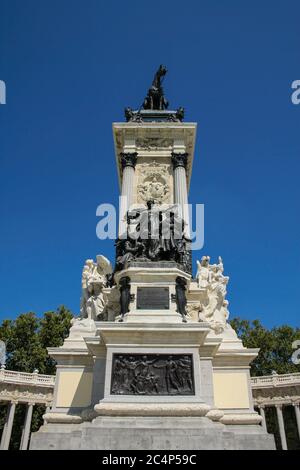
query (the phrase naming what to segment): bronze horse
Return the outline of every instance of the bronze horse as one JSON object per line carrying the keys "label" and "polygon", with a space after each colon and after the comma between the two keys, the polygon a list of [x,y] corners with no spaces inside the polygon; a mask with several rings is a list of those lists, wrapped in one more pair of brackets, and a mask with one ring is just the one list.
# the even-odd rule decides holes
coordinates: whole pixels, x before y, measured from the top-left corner
{"label": "bronze horse", "polygon": [[157,110],[163,110],[168,108],[168,102],[164,96],[163,88],[161,84],[162,82],[162,78],[167,74],[167,69],[164,65],[160,65],[160,66],[154,77],[151,87],[148,91],[147,95],[144,101],[143,106],[144,109]]}

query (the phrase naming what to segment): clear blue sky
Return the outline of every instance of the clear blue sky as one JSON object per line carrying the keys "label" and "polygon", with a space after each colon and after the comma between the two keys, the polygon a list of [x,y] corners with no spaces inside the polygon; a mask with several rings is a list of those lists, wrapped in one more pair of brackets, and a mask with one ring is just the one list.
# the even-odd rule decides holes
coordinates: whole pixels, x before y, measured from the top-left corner
{"label": "clear blue sky", "polygon": [[172,107],[183,105],[186,109],[186,121],[198,121],[197,145],[189,201],[205,203],[205,247],[194,258],[209,254],[213,260],[222,255],[226,272],[230,277],[228,297],[231,315],[250,319],[259,318],[267,327],[284,323],[299,326],[300,242],[299,206],[300,196],[300,106],[291,104],[291,82],[300,78],[300,1],[168,0],[156,3],[142,1],[56,0],[0,0],[0,78],[7,84],[7,104],[0,106],[0,192],[1,202],[0,261],[0,319],[11,318],[30,310],[40,314],[63,303],[75,312],[79,311],[81,269],[85,259],[102,253],[114,260],[113,243],[96,239],[96,207],[103,202],[117,203],[118,191],[111,126],[113,121],[123,121],[123,106],[136,107],[141,103],[158,65],[163,62],[170,69],[165,82],[165,91]]}

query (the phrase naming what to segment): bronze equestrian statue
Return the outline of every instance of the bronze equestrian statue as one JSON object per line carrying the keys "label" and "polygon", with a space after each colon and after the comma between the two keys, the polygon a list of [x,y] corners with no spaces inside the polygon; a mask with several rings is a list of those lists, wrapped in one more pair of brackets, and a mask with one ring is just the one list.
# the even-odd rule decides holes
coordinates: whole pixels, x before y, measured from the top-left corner
{"label": "bronze equestrian statue", "polygon": [[162,84],[162,78],[167,74],[167,69],[164,65],[160,65],[160,66],[154,77],[151,87],[148,91],[148,93],[144,101],[143,107],[146,111],[148,109],[153,110],[162,110],[167,109],[169,104],[164,95]]}

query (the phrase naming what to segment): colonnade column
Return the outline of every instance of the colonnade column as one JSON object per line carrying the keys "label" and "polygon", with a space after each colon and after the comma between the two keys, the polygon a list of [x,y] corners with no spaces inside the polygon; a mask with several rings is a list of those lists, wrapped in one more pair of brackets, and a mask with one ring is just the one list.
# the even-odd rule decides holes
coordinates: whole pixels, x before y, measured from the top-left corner
{"label": "colonnade column", "polygon": [[119,212],[119,238],[123,237],[126,232],[127,225],[126,216],[128,210],[130,206],[133,202],[133,195],[134,179],[135,167],[137,159],[137,152],[122,152],[120,155],[121,159],[121,163],[123,172],[122,177],[122,185],[120,205]]}
{"label": "colonnade column", "polygon": [[184,233],[187,238],[190,238],[189,214],[188,205],[188,195],[187,190],[186,171],[188,153],[184,153],[172,152],[172,160],[174,172],[174,196],[175,202],[179,207],[183,213],[181,215],[185,222],[186,223]]}
{"label": "colonnade column", "polygon": [[9,447],[12,430],[14,418],[15,410],[17,402],[11,402],[8,408],[8,411],[5,423],[1,440],[1,450],[8,450]]}
{"label": "colonnade column", "polygon": [[282,405],[275,405],[276,409],[278,422],[280,435],[282,450],[287,450],[287,444],[285,431],[283,415],[282,410]]}
{"label": "colonnade column", "polygon": [[297,424],[298,432],[299,440],[300,438],[300,404],[298,403],[293,405],[295,410]]}
{"label": "colonnade column", "polygon": [[31,425],[33,409],[34,403],[28,403],[27,407],[26,412],[22,437],[20,445],[20,450],[26,450],[28,449],[28,445],[30,434]]}
{"label": "colonnade column", "polygon": [[267,432],[267,427],[265,413],[264,406],[258,406],[259,412],[262,417],[262,423],[261,423],[264,430]]}
{"label": "colonnade column", "polygon": [[6,405],[6,413],[5,420],[2,432],[0,447],[0,450],[4,449],[3,448],[6,432],[8,420],[9,411],[10,407],[10,404]]}

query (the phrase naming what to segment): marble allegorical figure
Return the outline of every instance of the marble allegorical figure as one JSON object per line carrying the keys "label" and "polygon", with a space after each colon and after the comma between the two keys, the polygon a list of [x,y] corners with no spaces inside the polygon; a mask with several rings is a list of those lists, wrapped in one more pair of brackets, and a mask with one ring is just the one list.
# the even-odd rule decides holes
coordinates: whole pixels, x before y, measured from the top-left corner
{"label": "marble allegorical figure", "polygon": [[207,288],[211,280],[211,271],[209,267],[210,257],[208,256],[203,256],[201,260],[201,262],[197,260],[197,271],[196,278],[198,283],[198,287],[203,288]]}
{"label": "marble allegorical figure", "polygon": [[196,275],[198,286],[202,290],[201,300],[199,307],[199,319],[210,323],[212,328],[217,334],[223,332],[227,325],[227,321],[229,316],[228,307],[229,302],[225,299],[227,292],[227,285],[230,277],[223,275],[224,268],[222,259],[220,256],[217,264],[210,265],[210,256],[203,256],[201,262],[197,261],[198,270]]}
{"label": "marble allegorical figure", "polygon": [[82,290],[80,312],[81,319],[99,320],[105,311],[106,304],[103,289],[108,286],[110,277],[112,272],[112,266],[108,259],[102,255],[97,255],[96,259],[96,263],[91,259],[86,260],[82,274]]}

